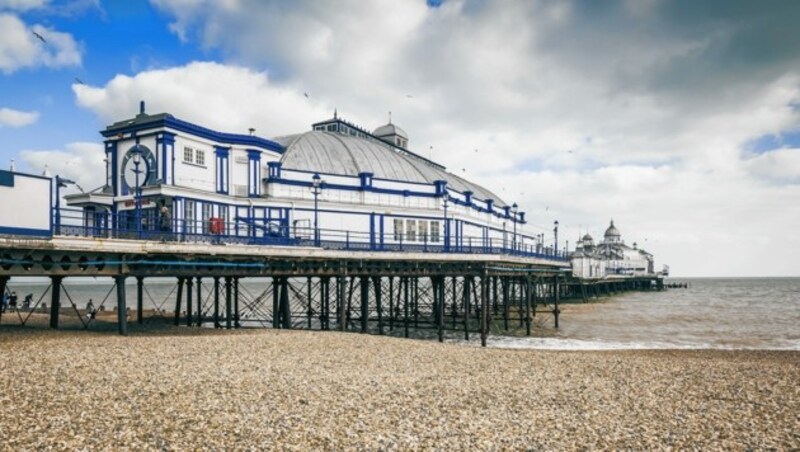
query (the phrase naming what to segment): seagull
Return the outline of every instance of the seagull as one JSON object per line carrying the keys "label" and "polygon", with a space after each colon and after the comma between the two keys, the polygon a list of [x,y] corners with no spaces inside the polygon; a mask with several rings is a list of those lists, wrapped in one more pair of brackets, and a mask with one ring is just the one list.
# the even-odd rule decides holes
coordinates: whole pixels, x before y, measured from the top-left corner
{"label": "seagull", "polygon": [[309,98],[309,94],[308,96],[307,92],[304,92],[303,94],[305,98]]}
{"label": "seagull", "polygon": [[413,96],[409,94],[406,94],[406,98],[413,98]]}
{"label": "seagull", "polygon": [[476,154],[478,151],[478,149],[475,149]]}
{"label": "seagull", "polygon": [[34,31],[32,31],[33,35],[43,42],[43,43],[47,43],[47,42],[43,37],[42,35]]}
{"label": "seagull", "polygon": [[465,172],[466,171],[465,168],[462,168],[462,172]]}
{"label": "seagull", "polygon": [[85,83],[81,80],[79,78],[75,77],[74,80],[79,84],[84,85]]}

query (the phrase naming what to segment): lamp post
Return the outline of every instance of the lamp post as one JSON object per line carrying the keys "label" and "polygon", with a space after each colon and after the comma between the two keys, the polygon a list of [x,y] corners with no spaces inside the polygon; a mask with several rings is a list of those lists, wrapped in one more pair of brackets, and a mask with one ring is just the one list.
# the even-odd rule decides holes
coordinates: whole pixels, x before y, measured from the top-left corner
{"label": "lamp post", "polygon": [[140,176],[141,171],[139,168],[141,161],[141,149],[137,146],[133,152],[133,158],[135,178],[135,185],[136,185],[134,194],[135,206],[135,217],[137,237],[141,239],[142,233],[141,191]]}
{"label": "lamp post", "polygon": [[554,246],[554,255],[557,256],[558,254],[558,229],[559,223],[557,219],[555,222],[554,220],[554,241],[555,239]]}
{"label": "lamp post", "polygon": [[449,252],[449,226],[448,215],[447,211],[449,203],[449,196],[445,190],[443,197],[444,222],[443,224],[444,226],[443,230],[444,234],[444,248],[445,252]]}
{"label": "lamp post", "polygon": [[517,231],[517,219],[518,207],[517,203],[514,203],[511,209],[513,226],[512,247],[512,253],[516,248],[517,234],[516,229]]}
{"label": "lamp post", "polygon": [[56,184],[55,217],[54,221],[55,231],[55,235],[60,235],[61,217],[60,195],[61,189],[67,187],[68,184],[74,184],[75,182],[71,180],[63,178],[58,175],[57,174],[55,178]]}
{"label": "lamp post", "polygon": [[321,192],[322,186],[321,188],[322,183],[321,179],[318,173],[315,173],[312,178],[312,184],[311,191],[314,196],[314,242],[315,246],[320,247],[319,221],[318,204],[318,199]]}

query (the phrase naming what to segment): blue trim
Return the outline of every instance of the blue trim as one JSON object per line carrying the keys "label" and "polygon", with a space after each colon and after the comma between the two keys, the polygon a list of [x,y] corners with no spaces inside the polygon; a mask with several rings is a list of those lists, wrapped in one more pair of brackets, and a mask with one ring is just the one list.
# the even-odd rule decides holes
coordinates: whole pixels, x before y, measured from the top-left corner
{"label": "blue trim", "polygon": [[[318,174],[321,176],[330,176],[351,178],[355,178],[359,177],[348,174],[330,173],[316,171],[296,169],[292,168],[283,168],[283,170],[291,172],[295,172],[309,174]],[[372,177],[373,181],[379,181],[394,182],[406,184],[427,186],[429,187],[435,184],[424,182],[407,181],[396,179],[390,179],[386,178]]]}
{"label": "blue trim", "polygon": [[4,170],[0,170],[0,186],[9,187],[14,187],[15,181],[15,174],[9,171]]}
{"label": "blue trim", "polygon": [[43,229],[23,228],[0,226],[0,234],[13,235],[31,236],[42,237],[48,237],[48,238],[52,236],[52,225],[50,229]]}
{"label": "blue trim", "polygon": [[[412,196],[434,198],[439,197],[434,193],[416,192],[416,191],[379,188],[374,187],[364,188],[357,186],[344,185],[328,183],[327,182],[322,185],[322,189],[331,189],[353,191],[368,191],[376,193],[389,194],[394,194],[402,196]],[[268,183],[274,183],[288,185],[308,187],[312,187],[312,182],[299,181],[287,179],[271,179],[267,178],[263,180]]]}
{"label": "blue trim", "polygon": [[219,132],[178,119],[170,115],[158,116],[149,121],[145,120],[128,126],[124,126],[114,127],[113,125],[100,132],[105,138],[114,137],[120,134],[132,133],[134,134],[139,131],[157,128],[168,128],[217,142],[226,144],[258,147],[267,150],[282,154],[285,150],[279,143],[263,138],[249,135],[233,134]]}
{"label": "blue trim", "polygon": [[369,243],[372,250],[376,249],[375,230],[375,213],[371,211],[369,221]]}

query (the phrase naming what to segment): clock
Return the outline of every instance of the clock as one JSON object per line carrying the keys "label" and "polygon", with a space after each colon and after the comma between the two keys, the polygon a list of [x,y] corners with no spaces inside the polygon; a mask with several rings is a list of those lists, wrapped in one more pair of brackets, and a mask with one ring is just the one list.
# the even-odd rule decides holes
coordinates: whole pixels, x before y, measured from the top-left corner
{"label": "clock", "polygon": [[[122,160],[122,175],[123,183],[127,186],[130,191],[140,187],[154,183],[156,163],[154,154],[146,147],[140,144],[136,144],[127,151]],[[137,166],[136,162],[136,154],[139,153],[139,162]]]}

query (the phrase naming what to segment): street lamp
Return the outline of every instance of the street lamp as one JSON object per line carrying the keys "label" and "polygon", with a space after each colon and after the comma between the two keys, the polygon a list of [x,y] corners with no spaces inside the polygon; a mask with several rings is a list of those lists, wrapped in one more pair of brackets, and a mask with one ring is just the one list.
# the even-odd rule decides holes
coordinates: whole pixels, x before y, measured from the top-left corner
{"label": "street lamp", "polygon": [[449,196],[446,191],[443,195],[444,222],[443,223],[444,229],[444,248],[445,252],[449,251],[449,226],[448,215],[447,211],[449,203]]}
{"label": "street lamp", "polygon": [[133,151],[133,158],[135,178],[135,219],[138,239],[142,237],[142,229],[141,194],[140,173],[142,172],[139,168],[141,161],[141,148],[137,145]]}
{"label": "street lamp", "polygon": [[554,245],[554,255],[557,256],[558,254],[558,229],[559,223],[557,219],[555,222],[554,220],[554,238],[555,242]]}
{"label": "street lamp", "polygon": [[55,178],[56,184],[56,190],[55,213],[55,234],[60,236],[61,216],[61,208],[60,204],[61,198],[60,192],[61,188],[65,188],[69,184],[75,184],[75,182],[71,180],[63,178],[58,175],[57,174]]}
{"label": "street lamp", "polygon": [[320,247],[319,221],[318,204],[318,199],[321,192],[322,186],[322,182],[320,177],[318,173],[315,173],[312,178],[312,184],[311,191],[314,196],[314,240],[315,246]]}
{"label": "street lamp", "polygon": [[513,227],[512,248],[512,253],[516,248],[517,234],[516,229],[517,231],[517,219],[518,207],[517,203],[514,203],[511,208],[512,216]]}

